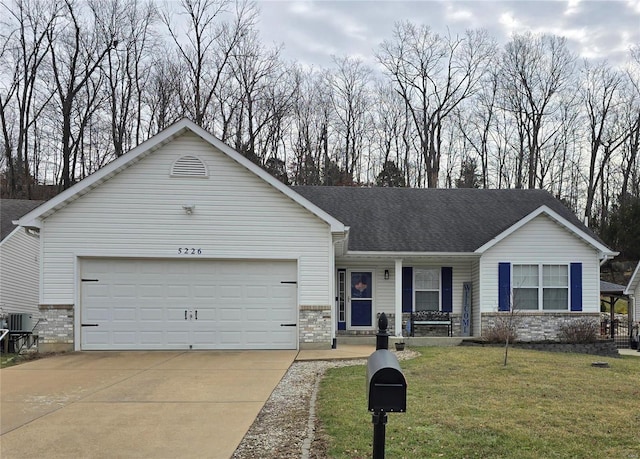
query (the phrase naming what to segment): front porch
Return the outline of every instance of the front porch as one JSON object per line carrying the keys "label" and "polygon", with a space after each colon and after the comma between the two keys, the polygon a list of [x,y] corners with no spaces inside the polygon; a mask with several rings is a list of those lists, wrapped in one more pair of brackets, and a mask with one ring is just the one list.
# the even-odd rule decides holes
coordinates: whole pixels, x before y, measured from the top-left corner
{"label": "front porch", "polygon": [[[469,254],[409,256],[393,259],[372,254],[356,256],[352,254],[348,257],[336,257],[336,311],[335,337],[374,336],[377,330],[377,319],[381,313],[385,312],[389,323],[388,333],[395,337],[432,338],[467,337],[473,335],[479,327],[479,319],[474,323],[472,306],[473,292],[479,289],[474,283],[473,272],[477,270],[478,256]],[[411,321],[411,315],[420,311],[447,314],[447,324],[433,324],[431,320],[417,320],[413,328],[407,326]]]}
{"label": "front porch", "polygon": [[[394,349],[395,342],[404,342],[407,347],[451,347],[460,345],[464,339],[471,339],[468,337],[460,337],[432,336],[410,337],[401,337],[389,336],[389,349]],[[337,348],[344,346],[368,345],[375,346],[376,342],[375,332],[370,334],[339,334],[336,339]]]}

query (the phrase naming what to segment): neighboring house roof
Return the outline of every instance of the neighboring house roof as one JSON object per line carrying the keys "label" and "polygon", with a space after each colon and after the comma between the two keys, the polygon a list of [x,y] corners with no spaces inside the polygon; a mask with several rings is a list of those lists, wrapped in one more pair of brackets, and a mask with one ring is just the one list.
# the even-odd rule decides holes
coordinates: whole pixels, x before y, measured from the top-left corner
{"label": "neighboring house roof", "polygon": [[624,295],[625,286],[605,281],[600,280],[600,293],[606,295]]}
{"label": "neighboring house roof", "polygon": [[640,289],[640,261],[636,267],[634,271],[624,292],[624,293],[629,295],[634,294],[640,297],[640,291],[635,292],[636,288]]}
{"label": "neighboring house roof", "polygon": [[349,227],[349,251],[384,252],[466,253],[479,252],[519,223],[543,212],[599,250],[609,255],[615,254],[567,208],[550,194],[543,190],[504,189],[500,190],[474,189],[422,189],[377,187],[371,188],[304,186],[295,186],[294,190],[332,215]]}
{"label": "neighboring house roof", "polygon": [[118,173],[136,163],[182,134],[188,131],[192,132],[242,166],[259,177],[328,224],[333,232],[342,233],[346,231],[344,225],[333,216],[328,214],[311,202],[296,193],[258,166],[188,119],[182,119],[162,131],[73,186],[45,203],[42,207],[33,211],[21,218],[19,224],[26,227],[40,228],[41,220],[47,217],[76,199],[90,191]]}
{"label": "neighboring house roof", "polygon": [[3,240],[17,228],[17,226],[13,224],[13,222],[42,204],[45,201],[33,200],[9,199],[0,199],[0,241]]}

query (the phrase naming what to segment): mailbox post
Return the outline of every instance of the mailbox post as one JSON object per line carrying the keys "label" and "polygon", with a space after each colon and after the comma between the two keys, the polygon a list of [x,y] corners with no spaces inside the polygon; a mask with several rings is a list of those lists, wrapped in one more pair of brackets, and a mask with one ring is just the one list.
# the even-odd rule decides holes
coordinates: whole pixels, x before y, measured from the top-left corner
{"label": "mailbox post", "polygon": [[384,312],[378,320],[379,329],[376,342],[376,351],[368,358],[367,371],[368,386],[367,384],[368,409],[372,413],[372,422],[374,426],[373,441],[373,459],[384,459],[385,453],[385,441],[387,417],[387,412],[406,412],[406,381],[400,367],[396,356],[388,350],[388,335],[387,331],[388,322]]}

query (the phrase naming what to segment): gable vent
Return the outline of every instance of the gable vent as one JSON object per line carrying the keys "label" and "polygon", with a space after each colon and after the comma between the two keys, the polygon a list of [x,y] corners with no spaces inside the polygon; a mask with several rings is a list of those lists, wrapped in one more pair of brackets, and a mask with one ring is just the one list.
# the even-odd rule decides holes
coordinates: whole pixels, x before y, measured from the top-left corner
{"label": "gable vent", "polygon": [[171,171],[171,177],[185,177],[204,178],[208,177],[208,172],[204,162],[195,156],[186,155],[177,159],[173,164]]}

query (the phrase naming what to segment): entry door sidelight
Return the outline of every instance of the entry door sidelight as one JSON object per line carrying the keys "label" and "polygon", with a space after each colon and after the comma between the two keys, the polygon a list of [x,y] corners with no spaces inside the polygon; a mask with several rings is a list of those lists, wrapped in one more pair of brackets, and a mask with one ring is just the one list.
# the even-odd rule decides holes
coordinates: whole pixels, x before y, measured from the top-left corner
{"label": "entry door sidelight", "polygon": [[373,319],[372,298],[373,287],[372,282],[372,271],[362,271],[360,272],[350,272],[350,327],[371,327]]}

